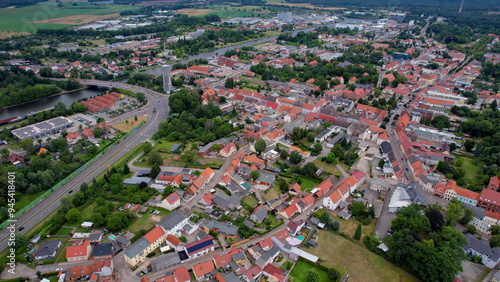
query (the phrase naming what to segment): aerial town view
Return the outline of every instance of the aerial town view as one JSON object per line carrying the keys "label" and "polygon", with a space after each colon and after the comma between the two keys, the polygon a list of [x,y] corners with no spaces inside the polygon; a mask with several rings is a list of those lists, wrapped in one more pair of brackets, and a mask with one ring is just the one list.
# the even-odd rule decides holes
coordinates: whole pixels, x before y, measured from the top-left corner
{"label": "aerial town view", "polygon": [[235,282],[410,281],[500,281],[500,0],[398,0],[1,0],[0,13],[0,281],[182,282],[197,281]]}

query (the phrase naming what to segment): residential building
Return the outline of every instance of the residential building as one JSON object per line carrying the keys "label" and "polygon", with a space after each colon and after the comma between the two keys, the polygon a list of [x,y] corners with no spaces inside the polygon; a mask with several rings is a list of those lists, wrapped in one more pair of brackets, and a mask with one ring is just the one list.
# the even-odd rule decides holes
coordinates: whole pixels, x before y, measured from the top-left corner
{"label": "residential building", "polygon": [[216,273],[218,273],[213,264],[212,260],[208,260],[194,265],[192,268],[193,273],[197,281],[202,281],[214,278]]}
{"label": "residential building", "polygon": [[75,245],[66,247],[66,257],[67,261],[73,261],[86,260],[89,258],[91,249],[91,245],[90,245],[89,241],[85,240],[84,241],[80,241]]}
{"label": "residential building", "polygon": [[167,235],[171,234],[179,238],[183,227],[188,223],[189,219],[185,214],[178,210],[176,210],[169,214],[156,224],[156,226],[161,226]]}
{"label": "residential building", "polygon": [[482,258],[481,262],[487,267],[492,269],[496,267],[500,261],[500,248],[492,248],[484,242],[475,238],[473,234],[465,234],[467,242],[464,246],[464,250],[467,254],[472,255],[476,255]]}
{"label": "residential building", "polygon": [[266,218],[267,214],[267,210],[262,204],[255,208],[254,210],[250,216],[250,219],[258,223],[262,223],[262,221]]}
{"label": "residential building", "polygon": [[262,274],[262,269],[261,267],[257,265],[254,265],[251,267],[243,273],[241,277],[244,281],[249,282],[256,282]]}
{"label": "residential building", "polygon": [[145,235],[125,250],[124,253],[125,261],[132,266],[134,266],[143,261],[146,257],[149,254],[158,248],[166,239],[167,235],[164,230],[161,226],[157,226]]}
{"label": "residential building", "polygon": [[173,192],[173,193],[169,195],[162,201],[160,206],[166,209],[171,211],[180,206],[181,199],[180,198],[176,192]]}
{"label": "residential building", "polygon": [[57,251],[57,250],[61,245],[61,241],[59,240],[54,240],[52,241],[43,241],[38,249],[34,254],[34,258],[40,260],[48,260],[53,259]]}
{"label": "residential building", "polygon": [[110,258],[112,257],[114,253],[112,243],[101,243],[96,245],[95,245],[92,250],[92,255],[93,259],[101,259],[101,260]]}
{"label": "residential building", "polygon": [[210,252],[214,250],[215,244],[212,238],[211,237],[207,237],[207,238],[189,244],[185,246],[184,245],[184,250],[187,255],[189,259],[193,259],[209,253]]}

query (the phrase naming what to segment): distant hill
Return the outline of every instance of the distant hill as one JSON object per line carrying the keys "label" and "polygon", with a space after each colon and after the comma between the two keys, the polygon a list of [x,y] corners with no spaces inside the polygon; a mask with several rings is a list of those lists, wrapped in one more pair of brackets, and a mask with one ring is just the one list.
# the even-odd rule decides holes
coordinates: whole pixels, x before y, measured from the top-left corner
{"label": "distant hill", "polygon": [[48,1],[46,0],[4,0],[0,1],[0,8],[4,8],[13,6],[18,7],[28,6],[39,2]]}

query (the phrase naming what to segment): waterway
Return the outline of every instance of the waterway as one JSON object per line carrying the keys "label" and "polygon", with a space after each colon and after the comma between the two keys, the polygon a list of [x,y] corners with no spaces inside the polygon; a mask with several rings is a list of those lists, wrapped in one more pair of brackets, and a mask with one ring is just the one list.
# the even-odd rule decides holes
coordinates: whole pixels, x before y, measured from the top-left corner
{"label": "waterway", "polygon": [[68,107],[74,102],[84,98],[89,98],[95,96],[99,94],[106,89],[102,88],[92,87],[89,88],[73,91],[58,95],[52,96],[35,101],[19,105],[14,106],[0,110],[0,120],[2,120],[13,117],[18,116],[24,116],[33,112],[37,112],[49,109],[52,109],[57,102],[62,102]]}
{"label": "waterway", "polygon": [[[53,108],[56,103],[60,101],[65,103],[66,107],[83,98],[89,98],[98,94],[106,89],[90,88],[81,90],[74,91],[59,95],[49,97],[39,100],[20,105],[15,106],[5,109],[0,109],[0,120],[18,116],[24,116],[28,114]],[[185,64],[190,61],[201,58],[206,59],[210,57],[224,54],[226,51],[268,42],[275,40],[277,36],[268,37],[233,45],[212,51],[204,52],[196,55],[192,55],[188,58],[181,61],[180,62]],[[161,73],[161,68],[155,68],[151,69],[148,69],[140,73],[144,73],[157,75]],[[365,21],[371,21],[371,19],[345,19],[340,23],[355,23]],[[302,29],[297,31],[289,32],[290,34],[295,35],[300,31],[309,32],[317,28],[317,26]],[[332,23],[330,24],[326,24],[325,26],[333,27],[337,23]]]}

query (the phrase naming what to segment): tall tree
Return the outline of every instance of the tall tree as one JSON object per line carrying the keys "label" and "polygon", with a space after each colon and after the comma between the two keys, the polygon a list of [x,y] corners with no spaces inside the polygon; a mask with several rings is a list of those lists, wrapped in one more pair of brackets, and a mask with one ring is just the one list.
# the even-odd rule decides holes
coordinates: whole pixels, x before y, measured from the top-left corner
{"label": "tall tree", "polygon": [[353,237],[355,240],[359,240],[361,239],[362,231],[362,227],[361,223],[359,223],[357,228]]}
{"label": "tall tree", "polygon": [[150,173],[150,177],[152,178],[156,178],[161,171],[161,169],[159,165],[158,164],[154,164],[151,169]]}
{"label": "tall tree", "polygon": [[264,140],[262,139],[260,139],[255,142],[255,149],[258,153],[260,155],[266,148],[266,144]]}

